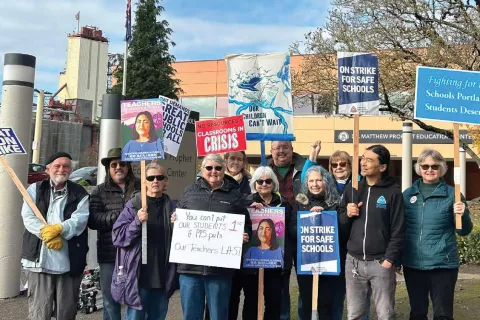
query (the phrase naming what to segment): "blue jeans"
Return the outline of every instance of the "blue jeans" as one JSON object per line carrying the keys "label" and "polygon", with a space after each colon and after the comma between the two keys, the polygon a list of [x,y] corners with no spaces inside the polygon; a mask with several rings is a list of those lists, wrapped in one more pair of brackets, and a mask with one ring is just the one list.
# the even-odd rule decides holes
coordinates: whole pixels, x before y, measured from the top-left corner
{"label": "blue jeans", "polygon": [[100,283],[102,291],[103,305],[103,320],[121,320],[121,305],[115,301],[112,297],[111,292],[111,287],[112,277],[114,270],[114,263],[99,263],[100,269]]}
{"label": "blue jeans", "polygon": [[228,313],[232,279],[227,276],[209,276],[186,274],[180,274],[180,293],[183,316],[183,320],[203,320],[205,305],[205,297],[206,297],[210,315],[210,320],[223,320],[228,319]]}
{"label": "blue jeans", "polygon": [[125,320],[144,320],[148,319],[163,320],[166,318],[168,310],[168,305],[169,301],[165,289],[153,289],[139,288],[139,293],[143,310],[136,310],[128,306],[125,315]]}

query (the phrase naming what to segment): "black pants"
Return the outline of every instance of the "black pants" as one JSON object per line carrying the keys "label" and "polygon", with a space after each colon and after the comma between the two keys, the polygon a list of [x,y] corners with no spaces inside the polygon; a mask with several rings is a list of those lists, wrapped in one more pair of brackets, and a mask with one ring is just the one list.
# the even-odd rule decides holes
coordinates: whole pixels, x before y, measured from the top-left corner
{"label": "black pants", "polygon": [[[332,319],[333,313],[333,296],[334,288],[340,285],[345,285],[340,276],[319,276],[317,308],[319,319],[326,320]],[[312,298],[313,280],[313,276],[307,275],[298,275],[297,279],[300,297],[302,301],[303,319],[312,319]]]}
{"label": "black pants", "polygon": [[410,303],[411,310],[410,315],[410,320],[427,320],[429,301],[429,294],[432,301],[434,320],[453,320],[453,315],[454,293],[456,283],[458,276],[458,269],[447,269],[421,270],[404,267],[404,275]]}

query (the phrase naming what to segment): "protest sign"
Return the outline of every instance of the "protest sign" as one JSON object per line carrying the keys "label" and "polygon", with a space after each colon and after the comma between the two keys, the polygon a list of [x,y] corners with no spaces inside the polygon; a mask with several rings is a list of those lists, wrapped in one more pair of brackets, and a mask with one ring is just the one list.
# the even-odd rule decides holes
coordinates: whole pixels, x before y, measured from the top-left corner
{"label": "protest sign", "polygon": [[253,208],[249,208],[250,216],[252,223],[252,227],[254,231],[249,243],[249,247],[244,255],[243,268],[283,268],[284,264],[284,259],[285,227],[285,208],[281,207],[266,207],[260,210]]}
{"label": "protest sign", "polygon": [[22,145],[20,141],[15,134],[12,128],[0,128],[0,156],[11,154],[26,154],[26,152]]}
{"label": "protest sign", "polygon": [[277,140],[290,141],[294,140],[292,95],[291,88],[290,56],[287,52],[277,54],[243,54],[226,56],[228,80],[229,116],[243,115],[245,119],[245,127],[247,140],[273,141]]}
{"label": "protest sign", "polygon": [[190,112],[190,110],[182,105],[178,102],[174,100],[161,96],[158,97],[163,100],[163,121],[164,119],[163,127],[164,147],[164,151],[169,154],[175,157],[177,156],[187,124]]}
{"label": "protest sign", "polygon": [[339,100],[339,105],[338,114],[367,114],[374,115],[379,113],[379,100],[378,81],[379,77],[378,66],[378,59],[376,55],[366,53],[338,52],[337,56],[338,62],[338,78]]}
{"label": "protest sign", "polygon": [[339,275],[340,271],[340,262],[339,251],[338,234],[337,211],[312,212],[308,211],[301,211],[297,213],[297,232],[298,236],[297,247],[297,274],[306,274]]}
{"label": "protest sign", "polygon": [[163,98],[155,98],[157,99],[133,100],[121,101],[121,118],[122,154],[122,161],[139,161],[152,160],[160,158],[164,159],[163,132]]}
{"label": "protest sign", "polygon": [[173,231],[170,254],[170,262],[187,264],[211,266],[236,269],[240,269],[242,250],[245,215],[242,215],[185,209],[176,209],[176,218]]}
{"label": "protest sign", "polygon": [[232,116],[234,117],[229,117],[211,120],[197,121],[195,126],[197,149],[197,156],[204,156],[212,153],[216,154],[221,153],[242,151],[246,150],[246,140],[243,116]]}
{"label": "protest sign", "polygon": [[415,110],[414,118],[416,119],[440,121],[480,125],[480,72],[436,68],[424,67],[417,67],[416,87],[415,96]]}

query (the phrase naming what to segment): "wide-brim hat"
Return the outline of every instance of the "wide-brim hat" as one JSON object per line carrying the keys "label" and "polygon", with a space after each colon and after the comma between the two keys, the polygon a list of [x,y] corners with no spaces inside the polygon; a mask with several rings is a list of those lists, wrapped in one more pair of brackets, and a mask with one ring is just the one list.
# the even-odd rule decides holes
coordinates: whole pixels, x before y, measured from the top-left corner
{"label": "wide-brim hat", "polygon": [[108,166],[111,161],[115,159],[121,159],[122,148],[113,148],[108,151],[107,156],[101,159],[101,164],[104,166]]}

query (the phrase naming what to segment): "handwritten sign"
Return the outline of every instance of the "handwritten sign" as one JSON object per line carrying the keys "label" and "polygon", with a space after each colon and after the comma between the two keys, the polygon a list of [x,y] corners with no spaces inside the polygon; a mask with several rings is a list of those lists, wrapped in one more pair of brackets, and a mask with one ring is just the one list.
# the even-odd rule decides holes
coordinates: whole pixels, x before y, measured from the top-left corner
{"label": "handwritten sign", "polygon": [[9,128],[0,128],[0,156],[11,154],[26,154],[25,150],[22,145],[20,141],[15,134],[14,129],[7,127]]}
{"label": "handwritten sign", "polygon": [[236,269],[240,269],[242,250],[244,226],[245,216],[241,215],[224,213],[183,209],[177,209],[171,245],[170,258],[170,262],[177,263],[219,267]]}
{"label": "handwritten sign", "polygon": [[197,148],[197,156],[204,156],[211,153],[216,154],[220,153],[242,151],[246,150],[246,135],[244,125],[244,120],[243,116],[235,116],[224,118],[211,120],[197,121],[195,125]]}
{"label": "handwritten sign", "polygon": [[185,130],[188,122],[190,111],[189,109],[183,106],[178,102],[174,100],[161,96],[159,98],[163,99],[163,117],[164,123],[163,127],[164,133],[164,146],[165,152],[177,158],[178,151],[180,147]]}
{"label": "handwritten sign", "polygon": [[297,213],[297,219],[298,223],[297,228],[298,237],[297,248],[299,254],[297,256],[297,266],[298,264],[297,274],[308,274],[339,275],[340,271],[340,262],[339,253],[337,211],[329,211],[317,212],[301,211]]}
{"label": "handwritten sign", "polygon": [[267,207],[260,210],[253,208],[249,208],[250,217],[252,221],[252,225],[254,232],[249,243],[249,247],[246,251],[243,262],[243,268],[283,268],[284,264],[285,223],[285,208],[281,207]]}

